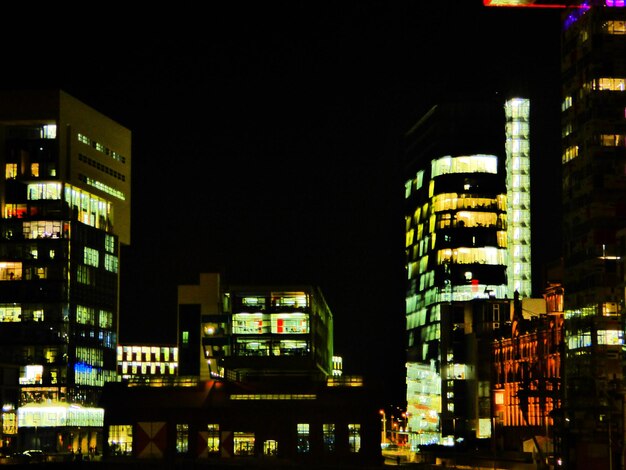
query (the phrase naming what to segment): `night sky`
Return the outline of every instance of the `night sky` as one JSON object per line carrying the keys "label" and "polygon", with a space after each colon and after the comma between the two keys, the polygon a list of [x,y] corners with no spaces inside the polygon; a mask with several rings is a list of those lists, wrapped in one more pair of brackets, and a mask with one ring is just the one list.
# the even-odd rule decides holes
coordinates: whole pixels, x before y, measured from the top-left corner
{"label": "night sky", "polygon": [[388,403],[404,402],[404,239],[402,159],[402,134],[436,102],[472,91],[505,94],[512,89],[526,92],[539,125],[530,139],[537,152],[532,163],[533,187],[547,192],[533,194],[535,263],[552,256],[559,243],[548,200],[558,197],[559,12],[546,10],[484,8],[481,0],[362,1],[217,2],[202,10],[177,6],[136,13],[114,9],[78,17],[69,24],[31,15],[28,25],[12,20],[0,33],[4,42],[2,88],[60,88],[132,130],[132,245],[123,249],[120,342],[175,342],[176,285],[197,282],[200,272],[221,272],[223,283],[314,284],[321,286],[335,318],[335,353],[343,356],[345,372],[361,374],[374,383],[385,383]]}

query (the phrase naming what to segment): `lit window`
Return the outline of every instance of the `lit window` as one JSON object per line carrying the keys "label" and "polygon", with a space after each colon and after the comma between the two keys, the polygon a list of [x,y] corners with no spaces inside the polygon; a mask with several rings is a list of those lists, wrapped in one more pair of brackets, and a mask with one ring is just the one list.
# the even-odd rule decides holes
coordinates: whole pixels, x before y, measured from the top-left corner
{"label": "lit window", "polygon": [[626,145],[626,135],[616,134],[601,134],[600,137],[600,143],[602,146],[613,147],[618,147],[618,146],[622,147]]}
{"label": "lit window", "polygon": [[566,96],[562,104],[562,111],[564,111],[572,106],[573,101],[571,96]]}
{"label": "lit window", "polygon": [[358,453],[360,451],[361,443],[360,424],[348,424],[349,444],[350,452],[354,453]]}
{"label": "lit window", "polygon": [[21,307],[19,306],[11,304],[9,305],[0,306],[0,322],[17,322],[21,321]]}
{"label": "lit window", "polygon": [[96,267],[100,266],[99,265],[99,251],[88,247],[84,247],[84,253],[83,260],[84,264]]}
{"label": "lit window", "polygon": [[234,454],[238,456],[254,456],[255,438],[254,433],[242,432],[235,432],[233,440],[234,448]]}
{"label": "lit window", "polygon": [[214,454],[219,453],[220,449],[220,431],[219,424],[207,424],[207,431],[208,435],[207,440],[207,444],[208,452]]}
{"label": "lit window", "polygon": [[109,425],[108,440],[109,447],[112,455],[132,455],[132,450],[133,438],[132,425]]}
{"label": "lit window", "polygon": [[118,257],[114,256],[107,253],[105,255],[104,262],[104,266],[106,270],[113,273],[117,273],[118,271]]}
{"label": "lit window", "polygon": [[5,179],[13,179],[17,177],[17,163],[7,163],[5,167]]}
{"label": "lit window", "polygon": [[603,345],[620,345],[624,344],[623,334],[624,336],[623,330],[598,330],[597,335],[598,340],[598,344]]}
{"label": "lit window", "polygon": [[562,163],[566,163],[575,158],[578,157],[578,146],[569,146],[564,152],[562,156]]}
{"label": "lit window", "polygon": [[310,450],[310,425],[307,423],[297,423],[297,453],[308,453]]}
{"label": "lit window", "polygon": [[22,277],[22,263],[18,262],[0,262],[0,281],[7,281],[20,280]]}
{"label": "lit window", "polygon": [[189,440],[189,429],[188,424],[176,424],[176,452],[180,454],[188,452]]}
{"label": "lit window", "polygon": [[335,448],[335,424],[328,423],[323,425],[323,437],[324,451],[330,453],[334,452]]}
{"label": "lit window", "polygon": [[189,340],[189,332],[187,331],[183,331],[182,334],[182,340],[183,344],[188,344]]}
{"label": "lit window", "polygon": [[608,21],[604,24],[603,28],[604,32],[609,34],[616,35],[622,35],[626,34],[626,21],[611,20],[613,21]]}

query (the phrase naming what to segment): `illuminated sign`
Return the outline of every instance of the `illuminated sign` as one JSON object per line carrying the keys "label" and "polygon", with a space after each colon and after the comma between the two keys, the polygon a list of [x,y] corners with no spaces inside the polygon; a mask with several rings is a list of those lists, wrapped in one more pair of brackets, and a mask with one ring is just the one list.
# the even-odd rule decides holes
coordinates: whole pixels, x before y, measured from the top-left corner
{"label": "illuminated sign", "polygon": [[483,0],[484,6],[491,7],[520,7],[543,8],[581,8],[580,5],[565,4],[557,1],[543,0]]}

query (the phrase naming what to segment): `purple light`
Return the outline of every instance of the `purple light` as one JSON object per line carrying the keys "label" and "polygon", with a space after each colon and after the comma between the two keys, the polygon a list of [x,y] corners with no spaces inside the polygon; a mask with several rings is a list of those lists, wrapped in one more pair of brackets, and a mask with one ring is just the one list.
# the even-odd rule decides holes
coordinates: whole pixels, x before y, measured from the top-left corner
{"label": "purple light", "polygon": [[625,5],[625,0],[606,0],[606,1],[605,5],[608,7],[624,7]]}

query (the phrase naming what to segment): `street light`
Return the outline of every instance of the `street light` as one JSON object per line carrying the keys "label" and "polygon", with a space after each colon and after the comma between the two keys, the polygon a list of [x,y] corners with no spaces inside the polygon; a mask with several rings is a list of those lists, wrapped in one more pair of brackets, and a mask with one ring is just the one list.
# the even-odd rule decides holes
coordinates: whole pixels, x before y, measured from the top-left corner
{"label": "street light", "polygon": [[378,414],[381,414],[382,418],[382,429],[381,444],[383,444],[383,445],[387,443],[386,434],[386,415],[384,409],[380,409]]}

